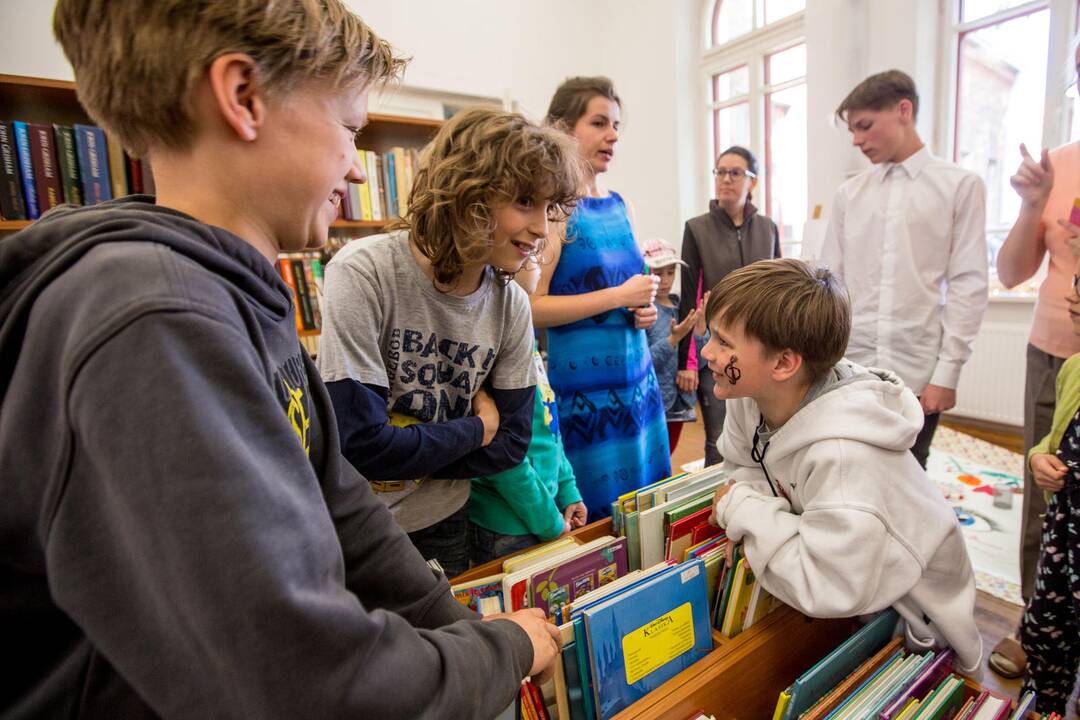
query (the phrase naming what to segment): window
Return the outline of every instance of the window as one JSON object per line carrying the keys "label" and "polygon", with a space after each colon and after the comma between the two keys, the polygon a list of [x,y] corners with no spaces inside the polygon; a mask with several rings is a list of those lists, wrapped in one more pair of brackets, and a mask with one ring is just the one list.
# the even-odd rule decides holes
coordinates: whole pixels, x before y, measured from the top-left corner
{"label": "window", "polygon": [[952,0],[951,12],[954,20],[950,52],[955,62],[953,94],[952,119],[951,155],[954,161],[983,177],[987,192],[987,236],[992,273],[997,254],[1019,212],[1020,200],[1009,184],[1020,160],[1019,146],[1022,141],[1036,156],[1040,147],[1054,147],[1068,139],[1067,125],[1075,122],[1071,101],[1066,102],[1065,93],[1069,50],[1066,34],[1053,32],[1057,26],[1075,27],[1076,0]]}
{"label": "window", "polygon": [[[802,16],[806,0],[714,0],[706,5],[710,22],[706,39],[705,72],[709,132],[707,168],[711,170],[717,154],[731,145],[742,145],[752,150],[759,160],[759,176],[753,199],[759,210],[773,219],[780,229],[782,252],[786,257],[800,254],[802,229],[807,216],[806,52]],[[713,186],[711,173],[701,179],[712,198]]]}

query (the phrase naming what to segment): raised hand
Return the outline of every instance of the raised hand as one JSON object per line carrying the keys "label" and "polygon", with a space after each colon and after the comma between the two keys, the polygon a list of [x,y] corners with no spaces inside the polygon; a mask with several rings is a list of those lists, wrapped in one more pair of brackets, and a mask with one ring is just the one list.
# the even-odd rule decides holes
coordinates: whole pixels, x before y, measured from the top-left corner
{"label": "raised hand", "polygon": [[1010,179],[1011,185],[1021,198],[1025,205],[1040,210],[1045,206],[1054,182],[1054,171],[1046,148],[1042,149],[1040,157],[1037,161],[1031,156],[1025,144],[1021,143],[1020,150],[1022,158],[1021,163],[1017,171]]}

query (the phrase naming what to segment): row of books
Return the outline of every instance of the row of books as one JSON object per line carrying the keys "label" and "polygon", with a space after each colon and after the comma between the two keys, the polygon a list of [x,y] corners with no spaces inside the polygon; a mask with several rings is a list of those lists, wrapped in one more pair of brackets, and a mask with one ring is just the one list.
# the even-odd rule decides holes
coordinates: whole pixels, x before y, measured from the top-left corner
{"label": "row of books", "polygon": [[154,193],[153,177],[148,164],[126,155],[121,146],[114,138],[108,138],[102,129],[91,125],[76,124],[72,125],[48,124],[18,121],[0,121],[0,218],[7,220],[35,220],[43,213],[59,204],[90,205],[131,193]]}
{"label": "row of books", "polygon": [[895,636],[899,615],[890,608],[874,618],[802,675],[779,696],[772,720],[946,720],[1021,720],[1034,707],[1035,695],[1026,693],[1014,709],[1011,699],[986,690],[972,694],[961,677],[953,673],[954,652],[950,649],[938,652],[910,653],[903,648],[903,638]]}
{"label": "row of books", "polygon": [[712,627],[732,638],[780,605],[756,581],[737,546],[731,567],[724,562],[728,539],[722,530],[707,523],[714,489],[727,478],[718,467],[675,476],[620,497],[613,525],[621,532],[580,544],[574,537],[565,537],[504,560],[500,573],[451,586],[456,599],[484,615],[535,607],[543,609],[561,630],[563,649],[553,683],[541,689],[552,716],[564,720],[606,720],[712,650]]}
{"label": "row of books", "polygon": [[357,154],[368,180],[362,185],[350,184],[348,194],[341,208],[341,217],[346,220],[381,221],[404,216],[418,160],[418,151],[414,148],[392,147],[388,152],[381,154],[370,150],[358,149]]}

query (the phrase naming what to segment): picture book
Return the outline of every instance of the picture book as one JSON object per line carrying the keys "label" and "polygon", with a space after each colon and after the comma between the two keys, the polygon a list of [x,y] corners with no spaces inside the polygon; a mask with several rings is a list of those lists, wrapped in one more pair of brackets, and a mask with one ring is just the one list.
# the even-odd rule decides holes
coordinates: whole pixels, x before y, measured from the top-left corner
{"label": "picture book", "polygon": [[746,612],[755,582],[755,578],[745,558],[741,558],[735,566],[733,573],[731,592],[725,612],[724,620],[721,629],[721,633],[728,638],[734,637],[742,631]]}
{"label": "picture book", "polygon": [[709,653],[712,647],[705,592],[704,565],[699,559],[685,564],[671,566],[651,579],[582,611],[587,635],[594,699],[599,720],[607,720],[673,676]]}
{"label": "picture book", "polygon": [[451,592],[459,602],[482,615],[499,613],[504,611],[502,588],[503,573],[451,586]]}
{"label": "picture book", "polygon": [[612,536],[603,536],[583,545],[571,545],[543,555],[533,557],[532,561],[523,565],[519,563],[514,571],[505,573],[502,583],[504,607],[511,612],[527,607],[531,601],[530,588],[530,578],[539,571],[554,568],[564,562],[614,541]]}
{"label": "picture book", "polygon": [[627,538],[612,538],[609,542],[602,544],[591,550],[554,566],[537,572],[530,577],[530,607],[542,609],[547,615],[552,615],[563,605],[628,573]]}
{"label": "picture book", "polygon": [[546,555],[564,550],[570,547],[578,545],[577,539],[567,536],[538,546],[523,553],[510,557],[503,561],[503,573],[513,572],[534,562],[538,559]]}
{"label": "picture book", "polygon": [[953,668],[954,654],[950,648],[939,653],[927,667],[911,682],[895,700],[884,708],[878,715],[878,720],[895,720],[906,706],[908,698],[913,698],[921,701],[951,673]]}
{"label": "picture book", "polygon": [[883,666],[902,654],[903,644],[903,637],[895,637],[840,682],[808,710],[800,716],[800,720],[821,720],[843,703],[846,698],[871,677]]}

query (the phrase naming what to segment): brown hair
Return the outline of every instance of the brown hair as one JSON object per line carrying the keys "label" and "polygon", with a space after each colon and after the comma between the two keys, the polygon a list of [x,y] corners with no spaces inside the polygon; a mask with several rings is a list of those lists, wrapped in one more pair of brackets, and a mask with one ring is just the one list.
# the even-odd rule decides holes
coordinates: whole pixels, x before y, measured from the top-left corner
{"label": "brown hair", "polygon": [[913,118],[917,117],[919,101],[914,81],[909,75],[899,70],[894,69],[870,76],[857,85],[840,104],[835,113],[836,117],[843,122],[847,122],[847,116],[851,111],[866,110],[876,111],[893,107],[905,98],[911,102]]}
{"label": "brown hair", "polygon": [[[571,138],[552,128],[539,127],[520,115],[480,107],[462,110],[442,126],[422,155],[409,197],[407,214],[393,226],[407,228],[418,249],[432,264],[435,280],[441,285],[452,285],[460,276],[466,263],[483,261],[490,256],[494,224],[492,206],[524,199],[549,199],[553,207],[550,220],[563,221],[573,212],[582,178],[582,165]],[[502,281],[508,282],[511,274],[494,269]],[[539,252],[545,244],[540,240]]]}
{"label": "brown hair", "polygon": [[729,273],[712,290],[706,309],[706,318],[709,323],[716,317],[727,326],[741,322],[747,335],[757,339],[772,353],[789,349],[801,355],[811,381],[816,381],[844,356],[852,324],[848,293],[829,269],[812,267],[796,259],[784,258],[758,261]]}
{"label": "brown hair", "polygon": [[187,148],[195,132],[190,93],[215,58],[230,52],[245,53],[255,60],[260,85],[271,95],[284,94],[301,81],[321,81],[333,88],[358,88],[399,78],[406,61],[339,0],[203,0],[199,3],[188,0],[59,0],[53,16],[54,33],[76,73],[78,98],[94,120],[116,136],[133,155],[143,155],[154,144],[180,151]]}
{"label": "brown hair", "polygon": [[544,123],[568,132],[572,130],[578,121],[585,114],[589,101],[595,97],[604,97],[616,103],[621,109],[621,101],[614,88],[612,81],[605,76],[585,77],[580,76],[567,79],[556,90],[550,102]]}

